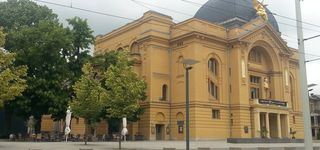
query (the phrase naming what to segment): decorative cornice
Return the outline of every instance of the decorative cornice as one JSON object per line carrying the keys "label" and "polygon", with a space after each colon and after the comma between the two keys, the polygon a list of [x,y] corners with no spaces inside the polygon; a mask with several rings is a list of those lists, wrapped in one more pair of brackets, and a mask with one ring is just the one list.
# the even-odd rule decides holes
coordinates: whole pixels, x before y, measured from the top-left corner
{"label": "decorative cornice", "polygon": [[[168,25],[168,28],[173,25],[174,25],[174,23],[170,21],[164,19],[158,16],[154,15],[146,17],[144,16],[143,16],[140,18],[119,28],[116,29],[104,35],[100,35],[96,37],[96,43],[98,44],[104,41],[112,38],[128,31],[128,30],[132,30],[134,28],[141,26],[141,25],[146,23],[148,24],[152,24],[147,22],[154,20],[160,23],[166,24]],[[158,24],[160,25],[162,24]]]}
{"label": "decorative cornice", "polygon": [[176,42],[179,41],[184,40],[184,41],[188,39],[195,39],[206,40],[212,42],[212,41],[220,43],[225,45],[227,44],[227,40],[220,37],[204,33],[196,31],[191,31],[193,32],[189,32],[180,36],[176,37],[172,39],[170,39],[170,45],[171,45]]}

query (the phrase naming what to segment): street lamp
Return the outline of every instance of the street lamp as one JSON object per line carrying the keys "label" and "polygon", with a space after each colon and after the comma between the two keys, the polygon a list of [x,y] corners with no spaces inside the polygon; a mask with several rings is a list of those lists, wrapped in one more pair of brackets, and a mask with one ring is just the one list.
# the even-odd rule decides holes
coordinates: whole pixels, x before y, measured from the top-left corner
{"label": "street lamp", "polygon": [[193,65],[194,65],[199,62],[199,61],[191,59],[183,59],[181,63],[182,63],[186,71],[186,79],[185,77],[186,83],[186,150],[190,150],[190,140],[189,123],[189,70],[191,70]]}

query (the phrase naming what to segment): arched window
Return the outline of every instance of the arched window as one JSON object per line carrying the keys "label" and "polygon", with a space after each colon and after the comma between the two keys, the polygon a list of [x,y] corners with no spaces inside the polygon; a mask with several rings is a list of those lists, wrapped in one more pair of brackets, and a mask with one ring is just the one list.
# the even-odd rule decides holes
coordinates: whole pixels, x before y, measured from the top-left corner
{"label": "arched window", "polygon": [[218,63],[217,62],[214,58],[210,58],[208,62],[208,68],[211,73],[216,76],[218,73]]}
{"label": "arched window", "polygon": [[138,54],[139,52],[139,47],[137,43],[135,42],[131,45],[130,52],[132,54]]}
{"label": "arched window", "polygon": [[208,76],[208,92],[210,96],[211,97],[216,100],[218,100],[219,96],[218,79],[218,67],[219,69],[218,65],[218,61],[216,59],[212,58],[211,57],[208,61],[208,73],[209,71]]}
{"label": "arched window", "polygon": [[167,99],[167,88],[168,90],[167,86],[168,87],[165,83],[162,87],[162,96],[161,100],[164,101],[168,100]]}
{"label": "arched window", "polygon": [[258,49],[254,49],[250,51],[249,56],[249,61],[257,63],[261,63],[262,62],[261,59],[261,55],[260,51],[256,50]]}

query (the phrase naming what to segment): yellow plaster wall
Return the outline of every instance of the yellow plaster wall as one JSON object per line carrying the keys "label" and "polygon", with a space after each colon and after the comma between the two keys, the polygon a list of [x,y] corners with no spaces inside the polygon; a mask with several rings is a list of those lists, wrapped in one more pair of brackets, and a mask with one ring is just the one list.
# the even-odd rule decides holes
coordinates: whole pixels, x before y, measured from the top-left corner
{"label": "yellow plaster wall", "polygon": [[[155,140],[155,133],[152,133],[157,123],[155,115],[160,112],[164,114],[166,120],[162,123],[166,126],[171,123],[170,130],[171,136],[166,134],[165,139],[184,140],[185,126],[184,127],[184,133],[178,133],[177,121],[181,121],[186,119],[177,118],[177,113],[182,113],[185,117],[185,71],[179,60],[180,57],[185,58],[191,58],[199,61],[190,72],[190,124],[191,138],[196,140],[236,138],[253,138],[254,120],[251,108],[257,107],[251,104],[249,87],[250,83],[249,78],[251,74],[257,74],[263,76],[270,75],[272,78],[270,91],[272,92],[272,98],[288,102],[290,91],[287,89],[284,70],[287,69],[294,74],[296,84],[295,88],[299,91],[299,67],[293,64],[298,60],[298,54],[286,46],[286,44],[270,25],[265,23],[259,19],[255,19],[242,27],[246,29],[236,28],[228,30],[221,26],[196,19],[193,18],[177,24],[171,23],[171,17],[150,11],[144,14],[144,16],[138,20],[128,24],[106,35],[98,37],[96,41],[95,54],[101,54],[120,47],[128,49],[133,42],[137,42],[139,46],[141,58],[141,62],[140,68],[136,68],[137,72],[141,69],[141,77],[146,80],[148,86],[147,93],[148,97],[146,101],[141,104],[146,109],[140,120],[134,127],[138,133],[144,135],[145,139]],[[218,75],[219,95],[219,99],[215,100],[211,98],[208,92],[208,75],[207,62],[210,57],[216,58],[219,63]],[[251,49],[256,46],[264,48],[263,55],[266,56],[261,65],[249,64],[248,59],[248,55]],[[303,133],[301,123],[301,116],[297,115],[295,124],[292,123],[292,117],[289,118],[291,126],[297,130],[297,137],[302,137]],[[288,107],[285,111],[290,114],[294,113],[297,114],[301,113],[301,105],[299,99],[301,93],[297,91],[294,101],[296,109],[292,111]],[[168,84],[168,100],[164,102],[159,101],[162,94],[162,84]],[[221,118],[217,120],[211,118],[211,112],[212,108],[219,109]],[[244,127],[248,126],[248,133],[244,133]],[[230,119],[234,120],[231,127]],[[244,63],[244,72],[243,69],[242,60]],[[269,70],[272,65],[273,70]]]}

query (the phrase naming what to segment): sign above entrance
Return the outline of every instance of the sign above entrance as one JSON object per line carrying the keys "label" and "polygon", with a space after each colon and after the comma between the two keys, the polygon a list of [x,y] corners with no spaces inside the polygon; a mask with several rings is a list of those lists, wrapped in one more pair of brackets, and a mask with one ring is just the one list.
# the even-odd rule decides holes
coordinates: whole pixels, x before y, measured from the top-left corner
{"label": "sign above entrance", "polygon": [[275,105],[273,106],[287,107],[287,102],[275,100],[262,99],[258,99],[258,103],[260,104]]}

